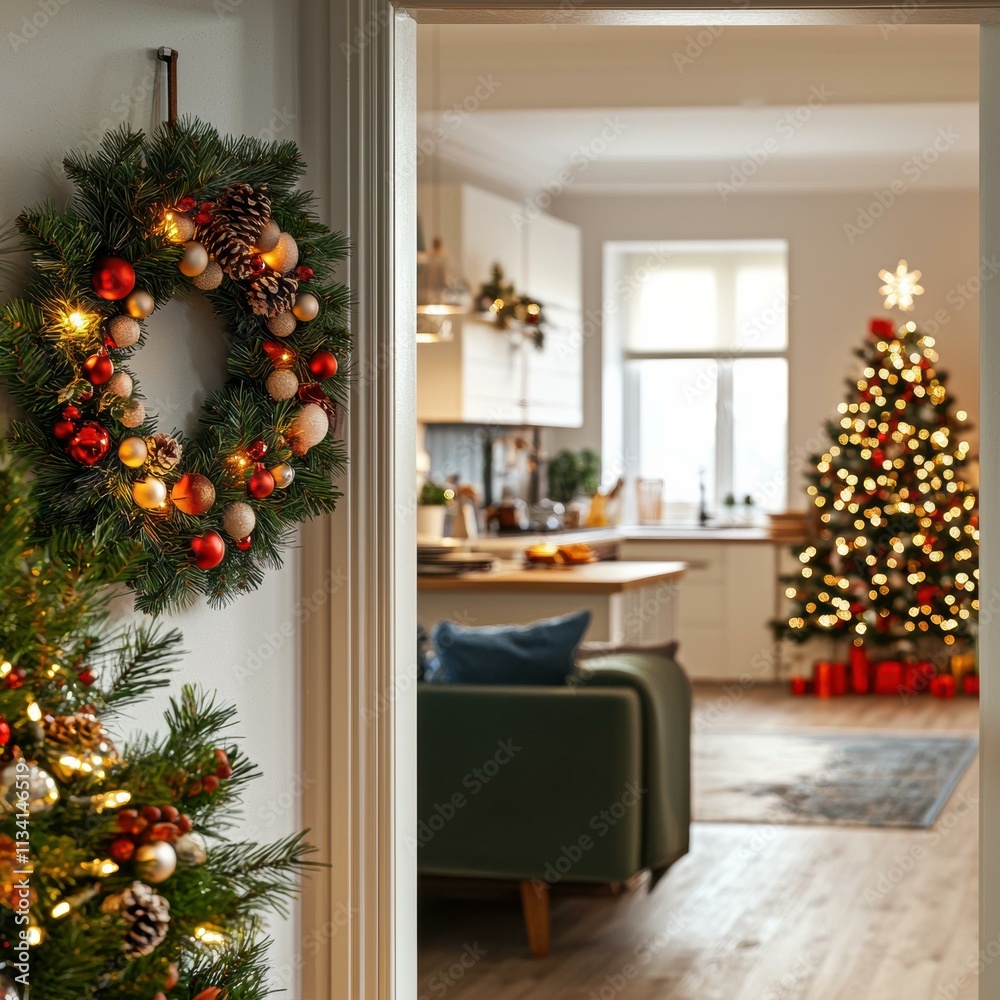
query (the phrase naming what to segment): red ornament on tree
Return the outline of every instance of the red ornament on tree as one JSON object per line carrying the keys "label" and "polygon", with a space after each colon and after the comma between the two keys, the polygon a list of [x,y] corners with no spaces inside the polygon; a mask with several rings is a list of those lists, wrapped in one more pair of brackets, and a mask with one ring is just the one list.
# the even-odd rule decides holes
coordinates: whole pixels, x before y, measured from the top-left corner
{"label": "red ornament on tree", "polygon": [[5,746],[10,741],[12,733],[11,727],[8,721],[4,717],[0,716],[0,747]]}
{"label": "red ornament on tree", "polygon": [[95,671],[88,667],[78,673],[77,678],[84,686],[90,686],[96,681],[97,675]]}
{"label": "red ornament on tree", "polygon": [[895,328],[891,320],[880,318],[874,318],[870,320],[869,329],[872,335],[891,339],[895,339]]}
{"label": "red ornament on tree", "polygon": [[978,698],[980,694],[980,682],[978,674],[970,673],[963,678],[963,689],[966,695],[973,697]]}
{"label": "red ornament on tree", "polygon": [[108,455],[110,448],[110,437],[107,430],[100,424],[95,421],[88,421],[84,423],[68,442],[66,450],[72,459],[82,465],[90,467],[100,462]]}
{"label": "red ornament on tree", "polygon": [[95,386],[103,385],[114,375],[114,366],[106,350],[103,347],[100,351],[88,357],[82,366],[81,371],[81,376]]}
{"label": "red ornament on tree", "polygon": [[199,569],[208,570],[215,568],[223,561],[225,554],[225,543],[222,537],[217,531],[209,529],[200,536],[193,538],[191,542],[191,548],[194,555],[194,563]]}
{"label": "red ornament on tree", "polygon": [[252,536],[249,535],[244,538],[236,540],[235,545],[241,551],[248,551],[252,546]]}
{"label": "red ornament on tree", "polygon": [[306,265],[299,265],[293,272],[293,277],[301,283],[306,283],[310,281],[314,278],[314,269]]}
{"label": "red ornament on tree", "polygon": [[131,264],[123,258],[109,256],[98,259],[92,277],[92,285],[96,294],[103,299],[110,301],[118,301],[128,296],[134,288],[136,279],[134,270]]}
{"label": "red ornament on tree", "polygon": [[261,255],[257,254],[251,257],[249,261],[249,265],[252,276],[257,277],[264,273],[266,265]]}
{"label": "red ornament on tree", "polygon": [[266,456],[268,449],[267,444],[263,439],[257,438],[247,447],[247,455],[250,460],[255,462],[259,462]]}
{"label": "red ornament on tree", "polygon": [[110,853],[113,859],[118,862],[128,862],[134,854],[136,847],[133,841],[125,837],[120,837],[111,844]]}
{"label": "red ornament on tree", "polygon": [[[262,464],[258,464],[248,483],[248,491],[251,496],[260,500],[267,498],[275,490],[275,482],[272,473]],[[249,548],[249,544],[245,547]]]}
{"label": "red ornament on tree", "polygon": [[187,213],[196,207],[197,203],[196,199],[191,196],[184,196],[176,205],[177,210],[182,213]]}
{"label": "red ornament on tree", "polygon": [[210,201],[201,202],[199,212],[195,215],[193,220],[197,226],[205,226],[210,222],[214,213],[214,203]]}
{"label": "red ornament on tree", "polygon": [[319,350],[313,354],[309,361],[308,366],[311,373],[318,379],[323,380],[334,376],[337,372],[339,365],[336,357],[332,352],[325,350]]}
{"label": "red ornament on tree", "polygon": [[64,417],[53,424],[53,435],[57,440],[65,443],[71,439],[77,430],[77,425],[76,421]]}
{"label": "red ornament on tree", "polygon": [[284,345],[275,341],[266,340],[262,342],[262,347],[276,368],[288,368],[294,363],[296,356],[295,352]]}

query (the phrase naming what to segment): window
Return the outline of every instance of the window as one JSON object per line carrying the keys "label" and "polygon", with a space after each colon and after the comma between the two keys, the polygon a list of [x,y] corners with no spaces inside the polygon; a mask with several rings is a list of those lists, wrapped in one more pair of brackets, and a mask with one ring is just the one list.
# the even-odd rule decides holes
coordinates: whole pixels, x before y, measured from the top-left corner
{"label": "window", "polygon": [[667,509],[697,509],[701,481],[710,510],[718,513],[730,493],[740,502],[750,494],[760,510],[783,510],[786,502],[788,390],[787,343],[787,247],[782,241],[675,243],[650,247],[619,247],[617,298],[625,382],[624,435],[631,473],[642,478],[664,480]]}

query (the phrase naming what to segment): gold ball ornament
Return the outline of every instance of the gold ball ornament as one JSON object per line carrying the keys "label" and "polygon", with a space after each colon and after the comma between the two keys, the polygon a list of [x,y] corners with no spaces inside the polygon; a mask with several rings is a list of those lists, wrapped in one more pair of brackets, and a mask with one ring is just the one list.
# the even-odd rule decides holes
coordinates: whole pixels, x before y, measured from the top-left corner
{"label": "gold ball ornament", "polygon": [[153,841],[141,845],[137,848],[133,856],[133,868],[136,875],[148,883],[161,883],[170,877],[176,869],[177,863],[177,856],[173,847],[165,841]]}
{"label": "gold ball ornament", "polygon": [[294,333],[297,327],[296,319],[292,311],[286,311],[277,314],[269,319],[267,323],[268,330],[275,336],[281,338],[287,337]]}
{"label": "gold ball ornament", "polygon": [[293,270],[297,265],[299,258],[299,250],[293,237],[285,232],[281,232],[276,245],[273,249],[261,255],[266,265],[276,271],[283,274]]}
{"label": "gold ball ornament", "polygon": [[194,278],[203,273],[209,264],[209,257],[206,248],[200,243],[196,241],[189,241],[184,244],[184,251],[181,259],[178,264],[181,273],[188,277]]}
{"label": "gold ball ornament", "polygon": [[125,306],[126,310],[130,316],[136,319],[141,319],[146,318],[151,315],[155,308],[155,302],[152,296],[148,292],[142,291],[134,291],[125,301]]}
{"label": "gold ball ornament", "polygon": [[204,270],[192,279],[192,284],[200,290],[204,291],[213,290],[219,287],[223,281],[224,273],[220,265],[211,259]]}
{"label": "gold ball ornament", "polygon": [[165,484],[159,479],[155,477],[149,477],[144,480],[139,480],[134,483],[132,489],[133,498],[138,505],[144,509],[151,510],[161,507],[166,502],[167,492]]}
{"label": "gold ball ornament", "polygon": [[292,310],[295,317],[302,322],[308,322],[316,318],[318,314],[320,305],[317,297],[311,293],[306,292],[298,296]]}
{"label": "gold ball ornament", "polygon": [[145,440],[137,436],[130,436],[121,442],[118,449],[118,457],[123,464],[130,468],[140,468],[146,461],[148,457],[148,448]]}
{"label": "gold ball ornament", "polygon": [[266,253],[272,251],[278,244],[281,233],[280,227],[275,220],[270,219],[263,228],[256,242],[255,246],[260,253]]}
{"label": "gold ball ornament", "polygon": [[266,384],[270,396],[276,400],[285,400],[293,398],[297,393],[299,386],[298,378],[293,371],[279,369],[272,372],[268,377]]}
{"label": "gold ball ornament", "polygon": [[34,763],[20,759],[9,764],[0,771],[0,813],[20,810],[26,806],[30,813],[44,813],[50,811],[60,797],[57,783],[49,773]]}
{"label": "gold ball ornament", "polygon": [[299,457],[305,455],[309,449],[322,441],[329,431],[329,422],[326,412],[318,405],[314,403],[309,403],[302,408],[295,417],[287,436],[294,454]]}
{"label": "gold ball ornament", "polygon": [[180,477],[171,492],[171,500],[178,509],[187,514],[197,516],[206,513],[214,505],[216,498],[216,491],[213,483],[204,475],[197,473],[186,473]]}
{"label": "gold ball ornament", "polygon": [[246,502],[233,502],[226,507],[223,513],[221,521],[224,531],[236,541],[247,537],[253,532],[256,522],[254,511]]}
{"label": "gold ball ornament", "polygon": [[294,480],[295,476],[295,470],[289,463],[280,463],[269,470],[273,478],[277,488],[282,489],[289,487]]}
{"label": "gold ball ornament", "polygon": [[134,387],[132,378],[127,372],[121,371],[117,371],[105,385],[104,390],[105,394],[126,398],[130,397]]}
{"label": "gold ball ornament", "polygon": [[165,221],[165,232],[167,237],[171,242],[182,243],[189,241],[194,237],[196,228],[192,219],[185,215],[168,211]]}
{"label": "gold ball ornament", "polygon": [[138,322],[130,316],[120,314],[111,318],[108,323],[107,330],[116,347],[123,348],[134,345],[140,339],[141,328]]}
{"label": "gold ball ornament", "polygon": [[145,407],[142,401],[138,399],[132,398],[125,401],[119,420],[125,427],[132,428],[140,426],[146,418],[146,414]]}
{"label": "gold ball ornament", "polygon": [[204,864],[207,860],[207,844],[201,834],[195,831],[190,831],[176,840],[173,846],[179,862],[184,865],[192,867]]}

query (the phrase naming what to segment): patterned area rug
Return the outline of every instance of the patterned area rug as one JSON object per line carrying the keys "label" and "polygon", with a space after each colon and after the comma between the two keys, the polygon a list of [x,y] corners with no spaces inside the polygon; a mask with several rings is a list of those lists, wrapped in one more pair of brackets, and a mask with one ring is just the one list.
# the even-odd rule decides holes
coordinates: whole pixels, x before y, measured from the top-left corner
{"label": "patterned area rug", "polygon": [[970,737],[924,737],[859,734],[735,733],[702,733],[694,736],[694,818],[701,822],[848,825],[875,827],[927,828],[931,827],[978,750],[978,740]]}

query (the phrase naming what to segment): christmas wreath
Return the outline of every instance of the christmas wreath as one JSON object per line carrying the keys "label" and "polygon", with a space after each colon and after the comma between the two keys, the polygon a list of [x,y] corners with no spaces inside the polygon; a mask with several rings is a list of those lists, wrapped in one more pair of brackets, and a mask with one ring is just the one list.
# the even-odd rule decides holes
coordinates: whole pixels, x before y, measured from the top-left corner
{"label": "christmas wreath", "polygon": [[[220,136],[209,124],[188,120],[148,136],[124,128],[108,133],[95,154],[67,156],[64,169],[77,188],[72,206],[63,212],[49,202],[24,212],[16,222],[31,258],[31,278],[23,295],[7,303],[0,315],[0,368],[26,418],[13,424],[15,445],[33,464],[39,532],[72,548],[96,539],[103,548],[134,549],[127,576],[139,609],[152,613],[189,602],[202,593],[216,606],[260,585],[264,568],[280,566],[280,551],[302,519],[331,511],[339,496],[333,481],[346,462],[343,448],[334,438],[338,401],[345,397],[349,292],[331,273],[346,254],[346,240],[319,223],[310,209],[311,195],[295,187],[305,167],[295,143]],[[145,322],[158,306],[193,289],[206,296],[227,331],[227,383],[204,399],[197,437],[158,427],[129,363],[152,335]]]}

